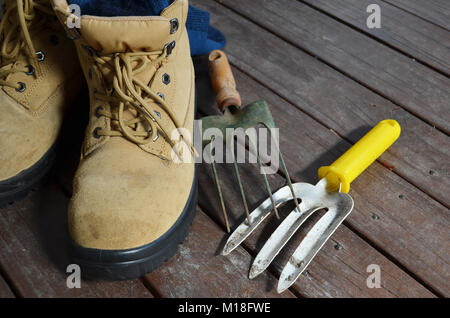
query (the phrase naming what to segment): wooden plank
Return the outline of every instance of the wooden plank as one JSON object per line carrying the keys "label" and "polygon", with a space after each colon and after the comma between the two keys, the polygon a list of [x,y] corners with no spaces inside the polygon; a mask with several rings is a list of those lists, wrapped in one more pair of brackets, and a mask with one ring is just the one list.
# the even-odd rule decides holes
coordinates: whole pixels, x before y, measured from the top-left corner
{"label": "wooden plank", "polygon": [[0,298],[15,298],[15,297],[13,293],[6,282],[5,281],[1,275],[0,277]]}
{"label": "wooden plank", "polygon": [[280,295],[276,292],[277,279],[267,272],[251,282],[248,278],[248,272],[252,258],[243,248],[238,248],[230,258],[219,255],[219,249],[223,244],[226,237],[222,228],[218,227],[203,211],[197,208],[197,214],[193,223],[186,241],[180,247],[178,253],[160,268],[145,276],[162,297],[229,297],[233,298],[240,297],[251,297],[262,298],[285,297],[292,298],[296,297],[288,290]]}
{"label": "wooden plank", "polygon": [[281,0],[275,1],[255,0],[250,7],[243,2],[236,0],[224,0],[223,3],[268,29],[275,34],[298,47],[303,49],[326,62],[352,78],[393,101],[397,104],[450,134],[450,122],[445,118],[450,118],[450,79],[442,75],[390,48],[298,1]]}
{"label": "wooden plank", "polygon": [[[432,297],[433,295],[421,285],[343,225],[336,232],[308,268],[307,273],[296,282],[294,289],[304,297]],[[292,172],[303,171],[302,181],[315,182],[316,166],[325,162],[327,158],[321,158],[322,153],[328,146],[321,146],[322,138],[327,138],[330,133],[335,141],[339,138],[316,123],[312,119],[286,104],[287,103],[234,68],[234,73],[244,99],[244,103],[261,98],[268,101],[275,115],[283,108],[289,111],[279,127],[285,127],[292,133],[288,134],[284,129],[280,132],[282,140],[281,148]],[[220,165],[219,171],[220,179],[223,188],[231,223],[235,228],[243,219],[243,208],[237,188],[233,170],[230,165]],[[203,163],[199,168],[200,188],[200,206],[217,222],[224,224],[222,217],[210,167]],[[257,168],[253,165],[241,165],[240,170],[250,207],[255,208],[267,195]],[[199,108],[204,113],[211,113],[214,106],[214,97],[208,85],[207,67],[196,64]],[[256,253],[279,223],[273,218],[262,226],[245,242],[246,248]],[[366,284],[368,264],[379,264],[383,272],[383,287],[379,289],[369,289]],[[283,251],[281,257],[277,258],[272,270],[279,273],[281,268],[302,238],[305,231],[300,231]],[[269,179],[273,189],[278,189],[285,181],[277,175],[270,175]],[[306,132],[311,131],[310,135],[297,133],[293,126],[304,127]],[[295,143],[301,140],[301,144],[293,148],[291,144],[287,144],[285,138]],[[301,166],[297,165],[292,161],[301,161]],[[334,247],[338,244],[343,248],[338,249]]]}
{"label": "wooden plank", "polygon": [[435,24],[439,25],[445,29],[450,30],[450,9],[449,4],[447,0],[429,0],[425,1],[421,0],[383,0],[389,3],[405,10]]}
{"label": "wooden plank", "polygon": [[[359,30],[374,37],[412,57],[419,61],[447,74],[450,74],[450,33],[436,25],[380,0],[336,0],[332,1],[322,0],[303,0],[312,6],[321,10],[353,26]],[[380,28],[368,29],[366,22],[368,15],[366,8],[371,4],[378,4],[381,9],[382,24]]]}
{"label": "wooden plank", "polygon": [[[404,110],[319,61],[214,2],[195,0],[194,5],[212,12],[212,21],[221,27],[228,39],[227,52],[232,63],[299,108],[352,142],[356,142],[366,132],[360,128],[372,126],[384,119],[391,118],[398,120],[403,128],[401,138],[391,147],[383,158],[388,161],[398,174],[447,206],[450,206],[450,200],[446,190],[450,185],[450,181],[447,177],[450,170],[450,141],[448,137]],[[291,40],[296,41],[309,30],[329,30],[322,35],[327,37],[356,32],[351,30],[337,34],[329,26],[340,29],[340,24],[334,25],[335,21],[327,17],[318,26],[313,18],[321,18],[319,13],[303,4],[299,4],[307,13],[296,10],[297,2],[292,1],[289,6],[297,15],[289,19],[267,13],[267,6],[272,7],[272,2],[265,2],[263,8],[255,5],[262,2],[255,1],[252,11],[269,21],[276,21],[284,32],[291,35]],[[315,42],[314,38],[323,39],[317,34],[309,39],[302,38],[303,46],[309,43],[317,45],[317,51],[332,49],[323,41]],[[447,99],[444,110],[435,116],[446,118],[450,110]],[[352,59],[358,60],[360,54],[371,56],[374,52],[360,52],[353,57],[347,56],[347,64]],[[312,19],[303,27],[296,26],[296,22]],[[226,0],[227,4],[240,5],[237,1]],[[335,48],[336,55],[340,55],[343,49]],[[422,111],[433,111],[421,104]],[[365,75],[367,68],[361,67],[360,72]],[[279,4],[276,9],[280,16],[285,10],[278,10]],[[297,37],[289,27],[299,33]],[[441,91],[442,96],[447,95],[446,91]],[[433,72],[432,77],[441,75]],[[424,72],[431,72],[426,67]],[[404,83],[406,88],[411,85]]]}
{"label": "wooden plank", "polygon": [[15,288],[22,297],[153,297],[140,280],[113,282],[103,282],[83,280],[80,289],[68,289],[66,283],[67,275],[65,271],[70,262],[67,248],[68,244],[67,221],[66,214],[68,199],[55,185],[50,184],[44,188],[30,195],[24,200],[4,209],[0,210],[0,266],[13,283]]}

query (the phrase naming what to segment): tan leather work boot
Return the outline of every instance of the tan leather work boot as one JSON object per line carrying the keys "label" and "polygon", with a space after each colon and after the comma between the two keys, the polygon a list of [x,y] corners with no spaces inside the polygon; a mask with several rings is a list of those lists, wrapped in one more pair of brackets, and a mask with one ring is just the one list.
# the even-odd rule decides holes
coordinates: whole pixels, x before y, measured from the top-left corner
{"label": "tan leather work boot", "polygon": [[73,43],[66,36],[55,16],[49,1],[43,0],[6,0],[0,26],[0,138],[0,207],[24,197],[48,171],[55,156],[54,146],[62,123],[65,106],[69,105],[82,86],[82,76]]}
{"label": "tan leather work boot", "polygon": [[[74,180],[73,193],[69,208],[69,228],[72,239],[75,263],[82,265],[82,274],[91,278],[126,279],[138,277],[155,269],[175,253],[178,245],[186,235],[195,211],[197,190],[191,148],[186,146],[191,158],[190,163],[177,164],[173,159],[180,155],[180,151],[172,152],[173,142],[170,135],[177,128],[186,128],[192,135],[194,115],[194,73],[185,23],[187,18],[188,4],[186,0],[176,0],[158,16],[126,17],[112,17],[80,16],[80,31],[68,30],[73,34],[79,33],[80,37],[75,41],[80,59],[90,90],[90,121],[87,128],[79,166]],[[64,24],[67,20],[67,2],[63,0],[53,0],[58,15]],[[185,138],[182,143],[190,146],[191,142]]]}

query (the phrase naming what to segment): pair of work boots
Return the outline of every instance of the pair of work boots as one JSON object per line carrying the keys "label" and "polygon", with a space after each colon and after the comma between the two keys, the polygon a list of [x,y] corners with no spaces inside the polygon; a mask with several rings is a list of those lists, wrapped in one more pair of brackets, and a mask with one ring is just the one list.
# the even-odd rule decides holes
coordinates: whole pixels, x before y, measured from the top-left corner
{"label": "pair of work boots", "polygon": [[193,159],[186,161],[186,151],[192,158],[193,148],[189,139],[173,132],[183,128],[192,135],[194,115],[194,73],[185,23],[188,11],[188,0],[176,0],[158,16],[120,17],[74,16],[65,0],[5,0],[5,10],[0,24],[1,40],[0,99],[0,207],[23,197],[48,171],[55,156],[55,146],[65,110],[82,88],[82,70],[88,85],[90,100],[89,122],[81,152],[81,160],[73,182],[73,194],[69,207],[68,216],[74,262],[82,267],[82,275],[95,278],[124,279],[138,277],[155,269],[176,252],[177,247],[186,235],[195,211],[197,189]]}

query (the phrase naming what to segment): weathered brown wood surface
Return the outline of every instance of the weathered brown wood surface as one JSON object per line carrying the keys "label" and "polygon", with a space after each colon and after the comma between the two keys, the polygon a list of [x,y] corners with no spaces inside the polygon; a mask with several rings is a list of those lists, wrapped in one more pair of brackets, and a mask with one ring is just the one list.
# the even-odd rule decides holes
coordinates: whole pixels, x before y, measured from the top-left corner
{"label": "weathered brown wood surface", "polygon": [[[431,287],[445,294],[449,294],[449,287],[446,281],[449,273],[448,246],[448,209],[420,191],[413,185],[386,169],[373,165],[366,173],[376,169],[377,182],[371,182],[369,188],[363,181],[368,179],[358,179],[352,186],[354,192],[362,195],[365,199],[356,200],[356,209],[348,220],[363,235],[368,238],[377,246],[382,246],[390,257],[394,256],[403,266],[415,275],[419,273]],[[300,50],[290,51],[292,47],[283,47],[284,42],[230,11],[225,10],[215,2],[197,1],[196,4],[213,12],[216,22],[228,36],[232,62],[252,75],[258,74],[255,78],[271,88],[274,81],[279,88],[282,82],[287,86],[304,86],[302,76],[310,79],[308,89],[304,89],[307,99],[313,94],[316,98],[315,102],[323,97],[328,98],[331,104],[340,99],[342,104],[325,114],[326,107],[321,106],[311,107],[311,111],[317,110],[323,119],[330,118],[329,114],[333,114],[332,123],[343,123],[350,115],[354,120],[344,129],[338,127],[338,131],[349,140],[355,141],[368,131],[367,122],[380,115],[371,126],[383,118],[392,115],[399,120],[403,127],[402,137],[381,159],[390,166],[395,166],[397,172],[401,159],[405,167],[417,158],[418,137],[412,138],[407,136],[411,134],[416,135],[417,125],[413,126],[401,119],[408,117],[418,124],[422,122],[405,111],[399,119],[396,115],[404,110],[400,109],[393,114],[389,112],[377,112],[386,101],[380,101],[376,107],[366,107],[365,114],[351,114],[358,104],[344,105],[347,98],[358,98],[363,106],[368,93],[362,87],[352,82],[352,88],[336,83],[328,84],[329,78],[323,78],[321,74],[306,69],[317,63],[317,67],[324,66],[313,59],[300,65],[301,54]],[[260,87],[255,90],[256,94],[251,95],[251,91],[241,94],[250,100],[261,99],[269,100],[278,125],[284,129],[280,132],[282,150],[285,149],[288,163],[292,162],[291,169],[297,172],[293,175],[305,182],[304,176],[309,177],[309,182],[315,182],[315,174],[319,166],[329,164],[348,148],[345,141],[339,138],[329,131],[325,134],[319,134],[321,126],[310,118],[301,121],[301,113],[290,109],[287,102],[284,107],[280,107],[281,101],[270,101],[270,96],[263,96]],[[450,148],[441,146],[449,143],[448,137],[433,130],[434,137],[428,140],[447,153]],[[271,53],[281,47],[291,59],[287,58],[294,64],[289,65],[282,59]],[[436,191],[442,191],[442,199],[448,200],[445,189],[440,182],[434,183]],[[373,213],[383,215],[382,222],[376,223],[368,221]],[[448,182],[446,168],[442,171],[444,183]],[[265,55],[264,63],[256,57],[259,53]],[[306,100],[293,99],[297,107]],[[339,88],[339,92],[330,93],[330,86]],[[309,136],[318,143],[312,145],[308,142]],[[449,159],[437,164],[444,168]],[[423,142],[423,147],[429,148],[429,143]],[[348,109],[346,113],[340,112],[340,108]],[[271,48],[262,52],[262,46]],[[300,87],[291,87],[296,93]],[[429,157],[424,157],[422,162],[429,161]],[[435,233],[439,233],[440,239],[436,240]],[[327,77],[336,75],[329,71]],[[403,153],[397,149],[403,145]],[[391,200],[379,200],[381,196]],[[294,79],[295,68],[299,71]],[[283,146],[284,142],[288,142],[290,146]],[[310,161],[304,159],[311,154]],[[425,220],[429,226],[423,227]],[[384,226],[383,230],[377,230],[380,226]],[[436,143],[436,139],[441,140],[440,144]],[[394,232],[396,239],[391,240]],[[427,257],[421,253],[430,253]],[[392,212],[400,209],[401,213]],[[434,268],[427,272],[426,268]]]}
{"label": "weathered brown wood surface", "polygon": [[[441,72],[446,74],[450,74],[450,36],[449,32],[441,27],[422,19],[386,2],[379,0],[304,0],[303,2],[307,3],[313,7],[354,27],[360,31],[371,36],[385,44],[400,51],[404,54]],[[381,15],[382,21],[381,28],[377,28],[369,29],[366,23],[368,15],[366,8],[371,4],[378,4],[381,9]]]}
{"label": "weathered brown wood surface", "polygon": [[[200,1],[196,0],[195,4],[212,12],[214,21],[228,37],[227,52],[232,63],[318,121],[354,143],[365,133],[361,128],[373,126],[383,119],[392,118],[400,122],[402,129],[402,138],[391,147],[384,156],[399,174],[447,206],[450,204],[445,185],[450,186],[450,181],[447,176],[450,169],[450,142],[448,137],[395,104],[329,67],[320,61],[227,9],[213,1]],[[265,25],[275,19],[278,29],[283,29],[282,33],[291,34],[289,38],[293,41],[300,41],[303,46],[309,43],[317,49],[317,55],[322,50],[339,60],[350,69],[359,68],[362,77],[374,75],[379,83],[386,83],[379,76],[386,77],[382,71],[378,72],[366,62],[359,64],[359,60],[368,56],[378,56],[378,51],[372,55],[365,51],[364,45],[370,45],[363,37],[364,44],[353,45],[358,42],[347,39],[345,47],[339,47],[341,42],[337,40],[329,46],[331,40],[322,41],[323,36],[329,36],[341,25],[327,26],[335,21],[323,15],[323,24],[314,21],[320,18],[320,14],[301,3],[289,2],[291,10],[279,10],[276,5],[269,1],[263,6],[259,6],[258,15],[264,16]],[[441,101],[440,110],[434,115],[449,124],[450,111],[449,98]],[[246,8],[241,1],[226,0],[222,2],[241,8],[253,16],[255,11]],[[291,20],[281,15],[286,12],[302,12],[302,19],[291,17]],[[435,91],[437,95],[446,95],[450,88],[450,81],[446,78],[446,84],[441,92]],[[395,84],[399,91],[410,87],[410,79],[404,78],[405,82],[401,85]],[[353,31],[350,28],[335,35],[348,38]],[[358,53],[345,53],[345,49],[350,47],[362,50]],[[391,59],[380,57],[377,63]],[[417,105],[424,111],[430,109],[421,105]],[[298,27],[294,23],[301,23],[310,21]],[[272,14],[267,11],[267,7],[273,8]],[[314,36],[308,36],[313,32],[320,32]],[[352,60],[356,61],[357,66],[354,66]],[[319,34],[325,28],[327,32]],[[255,0],[254,4],[263,2]],[[292,30],[298,33],[295,37]],[[426,81],[426,76],[420,80]],[[302,35],[307,37],[300,40]]]}
{"label": "weathered brown wood surface", "polygon": [[220,250],[227,237],[222,229],[209,218],[199,207],[188,237],[175,256],[162,267],[146,276],[147,280],[162,297],[254,297],[262,298],[283,297],[295,297],[289,290],[280,295],[276,291],[277,279],[271,274],[266,272],[255,280],[251,281],[246,278],[251,264],[252,258],[244,248],[238,248],[230,257],[220,256]]}
{"label": "weathered brown wood surface", "polygon": [[[449,223],[447,209],[401,178],[381,165],[375,163],[362,175],[352,183],[351,194],[355,200],[355,209],[347,220],[355,229],[391,255],[413,272],[429,277],[430,282],[440,286],[448,294],[447,284],[442,282],[448,274],[448,233]],[[243,94],[249,101],[258,98],[265,99],[271,106],[274,114],[283,112],[283,116],[274,115],[280,128],[280,147],[284,154],[285,160],[291,175],[295,181],[314,183],[317,181],[317,171],[320,166],[330,164],[349,148],[349,144],[305,115],[295,109],[263,88],[257,85],[248,88],[241,85]],[[373,213],[381,218],[376,221],[372,218]],[[435,269],[429,273],[423,270],[429,267]],[[417,257],[418,251],[429,254]],[[245,77],[243,83],[252,83]],[[422,228],[425,221],[428,228]],[[436,240],[436,232],[441,239]],[[393,232],[396,239],[392,242]],[[399,199],[402,194],[405,199]],[[297,127],[301,127],[300,133]]]}
{"label": "weathered brown wood surface", "polygon": [[[198,164],[199,184],[199,205],[190,233],[176,255],[159,269],[139,279],[121,282],[82,281],[82,289],[67,289],[65,271],[68,264],[66,211],[87,118],[88,102],[85,95],[80,97],[64,125],[57,163],[46,185],[31,194],[25,199],[0,211],[0,297],[356,297],[433,297],[450,295],[449,210],[450,119],[448,6],[445,1],[394,0],[278,1],[191,0],[195,6],[210,11],[212,23],[226,35],[228,44],[226,48],[244,104],[260,99],[267,101],[279,127],[281,149],[294,182],[317,183],[317,168],[331,163],[379,121],[386,118],[395,118],[402,126],[402,136],[387,152],[352,184],[350,193],[355,201],[355,209],[318,254],[304,273],[290,289],[281,295],[276,294],[277,280],[281,269],[317,216],[295,235],[265,273],[251,282],[247,277],[252,260],[280,221],[272,217],[229,256],[218,255],[227,237],[210,165]],[[232,167],[224,164],[218,168],[233,229],[243,220],[244,214]],[[196,58],[198,116],[217,113],[204,59]],[[268,196],[256,165],[247,164],[239,167],[251,210]],[[368,2],[381,4],[383,28],[369,31],[365,26]],[[368,275],[367,266],[375,263],[381,267],[381,288],[369,288],[366,283]],[[268,177],[273,189],[281,187],[285,181],[279,173]],[[283,216],[293,208],[288,206],[281,210]]]}
{"label": "weathered brown wood surface", "polygon": [[13,293],[8,285],[3,278],[3,277],[0,276],[0,298],[13,298],[15,297]]}
{"label": "weathered brown wood surface", "polygon": [[421,18],[431,22],[444,28],[447,30],[450,30],[450,8],[447,0],[429,0],[425,1],[421,0],[383,0]]}
{"label": "weathered brown wood surface", "polygon": [[[346,75],[367,86],[372,90],[393,101],[400,106],[419,116],[448,133],[450,132],[450,123],[443,118],[450,118],[449,99],[450,94],[449,79],[376,41],[298,1],[281,0],[276,2],[263,0],[252,1],[252,6],[244,5],[244,2],[236,0],[221,0],[222,3],[236,10],[247,18],[263,26],[287,42],[322,60]],[[297,71],[308,71],[305,64],[305,70],[298,67],[303,64],[301,56],[292,49],[283,54],[291,57],[279,66],[291,65],[291,74]],[[275,55],[276,48],[271,46],[275,43],[261,41],[259,45],[250,45],[247,49],[261,52],[261,46],[267,47],[267,51]],[[258,36],[254,37],[253,42],[264,39],[264,33],[258,32]],[[214,6],[213,1],[197,1],[210,7]],[[253,29],[248,31],[252,33],[243,32],[241,37],[246,37],[254,33]],[[275,80],[284,81],[281,76],[273,76]],[[296,64],[292,59],[299,57]],[[236,50],[238,45],[232,45]],[[224,11],[221,16],[227,15]],[[246,60],[245,55],[241,59]],[[264,65],[267,69],[270,65]]]}
{"label": "weathered brown wood surface", "polygon": [[[342,226],[335,235],[339,235],[340,240],[353,243],[346,246],[346,257],[341,258],[342,252],[332,249],[336,242],[329,241],[324,249],[329,252],[325,255],[320,253],[309,268],[314,268],[316,275],[311,277],[307,280],[302,277],[294,286],[295,290],[304,296],[311,297],[326,296],[347,297],[364,296],[385,297],[429,296],[433,295],[415,281],[345,226]],[[281,148],[291,173],[300,171],[294,174],[298,181],[315,183],[316,179],[316,171],[319,166],[334,158],[334,154],[322,155],[326,150],[322,143],[328,143],[327,138],[331,138],[335,144],[332,148],[339,144],[339,138],[324,128],[316,124],[307,116],[303,115],[280,98],[234,68],[234,74],[245,104],[258,98],[264,99],[269,103],[280,127]],[[199,204],[219,222],[223,223],[210,166],[202,165],[200,169],[200,193]],[[234,175],[231,165],[221,165],[220,180],[224,183],[223,187],[228,190],[225,194],[228,210],[231,215],[231,223],[235,226],[242,221],[243,209],[239,192],[230,189],[236,189]],[[252,208],[256,207],[267,195],[257,168],[253,166],[241,167],[240,171],[249,201],[252,202]],[[375,290],[367,288],[365,278],[367,266],[372,263],[381,264],[390,273],[396,273],[391,281],[387,280],[383,289]],[[266,226],[261,226],[246,244],[255,254],[273,231],[277,222],[273,220]],[[287,249],[283,250],[281,261],[276,262],[275,270],[278,274],[286,262],[288,257],[299,243],[303,236],[301,232],[294,237]],[[214,106],[214,100],[210,97],[204,96],[199,103],[199,110],[204,113],[211,113]],[[268,178],[275,190],[284,184],[284,179],[277,175],[273,175]],[[302,134],[300,144],[295,125],[305,131],[310,131],[316,138],[311,138],[309,134]],[[336,276],[330,275],[329,268],[333,268],[336,273],[345,273],[348,275]],[[367,220],[373,223],[373,227],[379,227],[379,223],[372,219],[369,212]],[[370,212],[380,214],[383,212],[372,208]],[[354,263],[351,272],[349,268],[349,259]],[[285,117],[275,115],[280,113],[283,108]],[[330,287],[326,290],[322,289],[323,284]],[[392,234],[385,233],[390,239]],[[349,280],[353,283],[349,287]],[[318,162],[317,157],[322,157]]]}

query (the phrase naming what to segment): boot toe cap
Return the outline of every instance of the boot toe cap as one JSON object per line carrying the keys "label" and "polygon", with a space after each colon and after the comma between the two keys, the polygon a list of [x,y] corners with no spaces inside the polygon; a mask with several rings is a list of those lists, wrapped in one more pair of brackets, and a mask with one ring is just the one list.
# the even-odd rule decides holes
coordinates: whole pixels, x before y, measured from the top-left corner
{"label": "boot toe cap", "polygon": [[[112,250],[120,250],[134,248],[148,244],[157,239],[170,229],[180,216],[188,200],[194,177],[194,164],[179,165],[165,161],[142,151],[132,159],[136,164],[131,163],[129,158],[121,158],[121,154],[108,154],[103,151],[94,161],[89,158],[85,160],[78,170],[74,185],[74,193],[69,208],[69,227],[72,238],[78,245],[89,248]],[[110,155],[117,155],[113,163],[104,161]]]}

